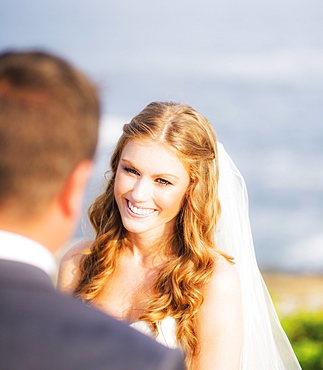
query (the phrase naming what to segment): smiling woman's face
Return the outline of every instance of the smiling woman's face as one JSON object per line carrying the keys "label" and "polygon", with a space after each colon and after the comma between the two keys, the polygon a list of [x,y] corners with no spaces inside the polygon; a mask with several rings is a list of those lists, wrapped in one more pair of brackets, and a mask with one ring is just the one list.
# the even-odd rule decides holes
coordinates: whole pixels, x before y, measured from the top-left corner
{"label": "smiling woman's face", "polygon": [[135,141],[131,140],[125,146],[122,152],[116,175],[114,190],[115,197],[121,216],[124,227],[130,233],[145,235],[150,238],[159,237],[173,230],[175,218],[181,208],[182,202],[190,181],[189,175],[185,168],[178,158],[162,144],[149,141]]}

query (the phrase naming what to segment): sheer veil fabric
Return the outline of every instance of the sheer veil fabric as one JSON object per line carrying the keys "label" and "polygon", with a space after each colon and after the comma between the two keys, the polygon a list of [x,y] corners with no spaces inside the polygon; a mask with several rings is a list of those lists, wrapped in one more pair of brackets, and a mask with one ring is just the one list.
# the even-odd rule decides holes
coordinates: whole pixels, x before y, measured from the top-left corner
{"label": "sheer veil fabric", "polygon": [[221,217],[218,224],[215,237],[217,248],[233,257],[235,261],[235,265],[240,277],[242,292],[243,318],[243,342],[241,362],[241,370],[294,370],[301,368],[285,333],[280,323],[271,299],[258,267],[255,254],[249,218],[247,189],[243,177],[225,150],[222,144],[218,142],[219,190],[219,196],[222,210]]}

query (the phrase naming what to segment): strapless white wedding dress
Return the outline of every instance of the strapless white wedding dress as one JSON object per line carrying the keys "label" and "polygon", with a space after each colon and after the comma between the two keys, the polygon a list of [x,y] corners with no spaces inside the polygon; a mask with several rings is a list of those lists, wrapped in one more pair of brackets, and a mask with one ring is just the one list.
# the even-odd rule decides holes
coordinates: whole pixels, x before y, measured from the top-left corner
{"label": "strapless white wedding dress", "polygon": [[147,322],[143,321],[138,321],[131,324],[129,326],[139,331],[144,334],[149,336],[153,338],[158,342],[170,348],[178,348],[178,345],[176,341],[175,331],[176,329],[176,323],[175,318],[167,317],[161,321],[158,325],[158,334],[155,338],[153,333]]}

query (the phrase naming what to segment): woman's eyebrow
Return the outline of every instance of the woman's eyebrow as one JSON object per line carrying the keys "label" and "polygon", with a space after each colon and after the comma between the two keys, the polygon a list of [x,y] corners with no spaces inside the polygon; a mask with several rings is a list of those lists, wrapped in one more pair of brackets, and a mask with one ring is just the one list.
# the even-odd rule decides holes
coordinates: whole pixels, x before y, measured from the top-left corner
{"label": "woman's eyebrow", "polygon": [[[157,178],[161,177],[161,178],[165,177],[167,178],[171,178],[175,180],[179,180],[179,177],[173,174],[167,173],[159,173],[157,174],[153,174],[152,177],[157,177]],[[125,158],[121,158],[122,161],[128,163],[128,165],[129,165],[135,169],[137,169],[137,168],[129,159]]]}
{"label": "woman's eyebrow", "polygon": [[162,178],[173,178],[175,180],[179,180],[179,177],[173,174],[166,173],[163,173],[159,174],[155,174],[152,176],[159,178],[159,177]]}

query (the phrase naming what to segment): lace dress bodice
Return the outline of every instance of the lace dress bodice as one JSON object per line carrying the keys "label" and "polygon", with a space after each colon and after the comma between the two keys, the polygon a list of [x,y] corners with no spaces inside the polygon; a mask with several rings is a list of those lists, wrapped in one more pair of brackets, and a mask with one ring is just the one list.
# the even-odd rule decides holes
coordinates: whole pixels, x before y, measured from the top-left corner
{"label": "lace dress bodice", "polygon": [[[167,317],[161,321],[158,325],[158,334],[155,338],[156,341],[170,348],[178,348],[178,345],[176,341],[175,331],[176,329],[176,323],[175,318]],[[144,321],[138,321],[129,325],[133,328],[153,338],[154,338],[154,334],[148,324]]]}

